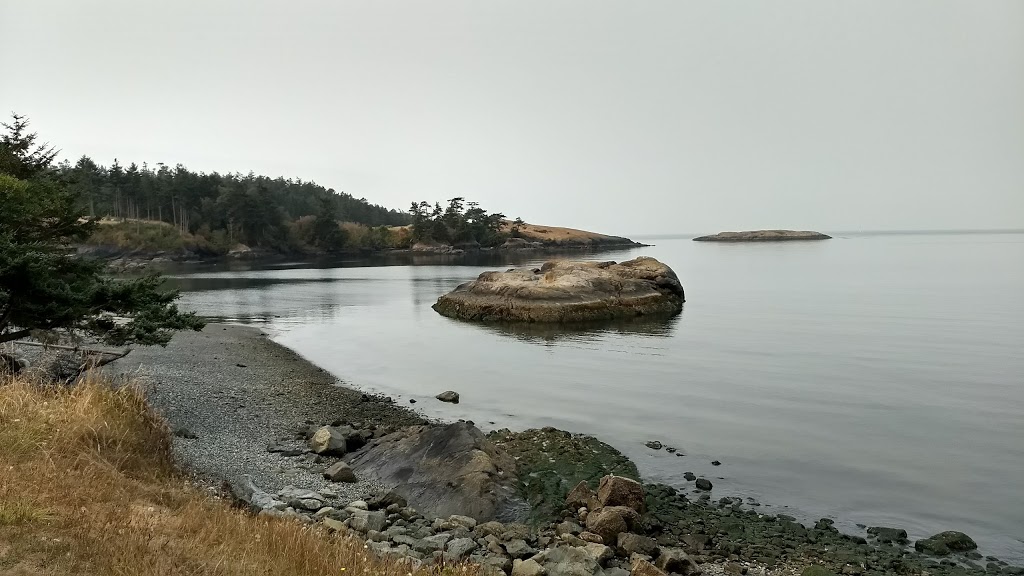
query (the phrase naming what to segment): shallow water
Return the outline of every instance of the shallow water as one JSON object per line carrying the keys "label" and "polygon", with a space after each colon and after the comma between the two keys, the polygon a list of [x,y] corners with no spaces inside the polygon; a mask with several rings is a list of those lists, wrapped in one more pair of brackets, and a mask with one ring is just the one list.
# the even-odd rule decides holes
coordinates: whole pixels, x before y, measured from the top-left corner
{"label": "shallow water", "polygon": [[[484,270],[505,267],[508,261],[418,258],[412,267],[408,258],[334,263],[334,268],[285,265],[259,270],[206,268],[176,278],[188,307],[228,320],[263,323],[273,337],[354,386],[390,394],[434,417],[472,419],[486,428],[552,426],[595,434],[633,458],[646,478],[684,487],[686,470],[713,479],[715,496],[751,496],[768,512],[785,512],[807,519],[831,516],[844,531],[857,533],[856,523],[905,527],[914,538],[949,529],[963,530],[977,539],[985,553],[1024,563],[1024,267],[1024,233],[842,235],[825,242],[757,244],[696,243],[684,238],[652,240],[657,246],[588,257],[621,260],[643,254],[657,257],[676,269],[687,291],[684,313],[668,321],[617,324],[582,331],[486,327],[447,319],[430,310],[435,298]],[[643,442],[654,439],[679,448],[684,457],[647,449]],[[432,396],[448,388],[461,392],[461,405],[438,403]],[[516,264],[534,264],[540,260],[521,255]]]}

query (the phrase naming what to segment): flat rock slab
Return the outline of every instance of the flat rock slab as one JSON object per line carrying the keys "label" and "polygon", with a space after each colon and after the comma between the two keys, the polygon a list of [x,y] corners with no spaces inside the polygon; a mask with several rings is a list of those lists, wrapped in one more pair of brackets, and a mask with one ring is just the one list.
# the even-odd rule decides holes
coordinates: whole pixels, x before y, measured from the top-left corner
{"label": "flat rock slab", "polygon": [[694,241],[735,242],[754,242],[808,240],[824,240],[832,237],[818,232],[810,231],[776,230],[755,230],[757,231],[723,232],[713,235],[702,236],[694,238]]}
{"label": "flat rock slab", "polygon": [[640,257],[623,263],[606,262],[549,261],[538,269],[513,269],[503,272],[485,272],[475,280],[461,285],[439,299],[433,308],[442,315],[467,320],[490,322],[535,322],[554,323],[581,322],[655,315],[672,315],[680,312],[684,301],[684,291],[675,271],[654,258]]}
{"label": "flat rock slab", "polygon": [[426,516],[448,517],[454,515],[468,516],[480,521],[492,520],[515,521],[526,517],[529,507],[517,492],[516,464],[514,459],[487,439],[479,429],[465,421],[446,425],[411,426],[373,441],[350,461],[359,476],[368,477],[394,487],[393,491],[407,499],[408,503]]}

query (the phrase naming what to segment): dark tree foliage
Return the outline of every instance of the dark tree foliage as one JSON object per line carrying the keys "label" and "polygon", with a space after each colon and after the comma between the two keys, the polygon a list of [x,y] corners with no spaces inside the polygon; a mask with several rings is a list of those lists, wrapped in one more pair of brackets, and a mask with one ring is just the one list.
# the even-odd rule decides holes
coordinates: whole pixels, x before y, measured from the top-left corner
{"label": "dark tree foliage", "polygon": [[336,204],[328,198],[321,198],[318,212],[313,223],[312,238],[314,245],[323,250],[330,252],[341,250],[344,246],[346,239],[345,234],[339,225]]}
{"label": "dark tree foliage", "polygon": [[0,343],[20,339],[40,331],[59,331],[96,338],[110,344],[167,344],[174,330],[202,328],[204,322],[193,314],[179,312],[174,304],[177,292],[159,290],[161,279],[155,275],[133,280],[117,280],[104,275],[102,263],[76,257],[71,246],[89,237],[96,225],[95,221],[84,217],[80,190],[66,184],[51,167],[54,151],[46,145],[36,144],[36,135],[25,132],[29,122],[16,115],[12,124],[2,124],[7,131],[0,139],[0,296]]}
{"label": "dark tree foliage", "polygon": [[396,226],[410,224],[409,215],[401,211],[388,209],[314,183],[295,179],[273,178],[252,174],[227,174],[194,172],[179,164],[173,168],[163,164],[155,166],[131,164],[126,168],[115,161],[110,167],[103,167],[84,156],[74,164],[66,163],[59,166],[59,174],[76,191],[89,215],[162,221],[175,225],[180,231],[190,233],[223,231],[234,242],[269,248],[282,248],[287,238],[287,223],[323,212],[325,203],[329,203],[337,219],[372,226]]}
{"label": "dark tree foliage", "polygon": [[436,202],[432,207],[428,202],[413,203],[410,209],[412,221],[412,234],[414,241],[443,243],[456,245],[475,242],[483,246],[494,246],[505,240],[507,236],[503,231],[505,216],[501,213],[489,213],[474,202],[467,202],[461,196],[449,200],[446,209]]}

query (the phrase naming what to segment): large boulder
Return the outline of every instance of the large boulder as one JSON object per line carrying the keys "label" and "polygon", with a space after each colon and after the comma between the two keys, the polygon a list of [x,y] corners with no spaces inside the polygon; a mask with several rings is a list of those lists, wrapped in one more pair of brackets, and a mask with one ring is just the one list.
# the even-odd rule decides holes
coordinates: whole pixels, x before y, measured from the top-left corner
{"label": "large boulder", "polygon": [[609,506],[590,512],[587,517],[586,526],[588,530],[600,536],[607,543],[617,543],[619,534],[630,531],[633,527],[639,525],[640,515],[631,508],[620,506]]}
{"label": "large boulder", "polygon": [[477,280],[465,283],[440,298],[432,308],[443,315],[467,320],[529,322],[570,322],[615,319],[649,315],[668,315],[681,312],[685,292],[676,274],[666,265],[653,258],[641,257],[623,263],[559,261],[546,262],[540,269],[512,269],[505,272],[484,272]]}
{"label": "large boulder", "polygon": [[977,545],[974,540],[964,533],[955,531],[946,531],[915,542],[915,549],[919,552],[936,556],[942,556],[947,555],[952,552],[964,552],[977,549]]}
{"label": "large boulder", "polygon": [[444,425],[425,425],[409,427],[370,442],[350,463],[360,478],[377,480],[393,488],[394,493],[406,499],[410,505],[426,516],[447,517],[454,515],[468,516],[480,521],[492,520],[511,521],[526,519],[529,508],[515,488],[517,479],[514,459],[486,439],[480,430],[466,421]]}
{"label": "large boulder", "polygon": [[601,478],[597,495],[602,506],[626,506],[640,513],[644,512],[644,492],[641,484],[634,480],[621,476],[609,475]]}
{"label": "large boulder", "polygon": [[342,456],[348,452],[346,436],[353,431],[346,427],[342,427],[324,426],[316,430],[312,436],[308,441],[309,448],[317,454],[327,455]]}

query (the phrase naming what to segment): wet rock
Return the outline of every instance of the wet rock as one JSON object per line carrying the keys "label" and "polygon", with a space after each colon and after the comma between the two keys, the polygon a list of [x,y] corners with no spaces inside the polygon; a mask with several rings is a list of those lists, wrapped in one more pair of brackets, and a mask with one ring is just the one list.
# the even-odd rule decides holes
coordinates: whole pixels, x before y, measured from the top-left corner
{"label": "wet rock", "polygon": [[906,530],[887,527],[876,526],[867,528],[867,533],[874,536],[879,543],[898,543],[902,544],[908,542],[908,535]]}
{"label": "wet rock", "polygon": [[637,481],[621,476],[609,475],[601,478],[597,494],[599,500],[603,506],[626,506],[640,513],[644,512],[644,493],[642,485]]}
{"label": "wet rock", "polygon": [[694,473],[690,472],[685,472],[683,476],[686,481],[692,481],[696,480],[696,476]]}
{"label": "wet rock", "polygon": [[964,552],[977,549],[977,544],[968,536],[962,532],[952,531],[946,531],[915,542],[915,549],[919,552],[935,556],[944,556],[954,552]]}
{"label": "wet rock", "polygon": [[714,466],[720,466],[721,464],[721,462],[717,460],[715,460],[710,463]]}
{"label": "wet rock", "polygon": [[330,466],[324,470],[323,475],[326,479],[335,482],[353,483],[358,481],[354,472],[347,463],[339,461]]}
{"label": "wet rock", "polygon": [[452,391],[446,391],[437,395],[435,398],[443,402],[458,404],[460,399],[459,393]]}
{"label": "wet rock", "polygon": [[698,490],[709,491],[713,489],[713,484],[708,479],[704,478],[697,478],[695,481],[695,486]]}
{"label": "wet rock", "polygon": [[653,450],[660,450],[663,448],[663,444],[661,442],[657,441],[649,441],[645,443],[645,446]]}

